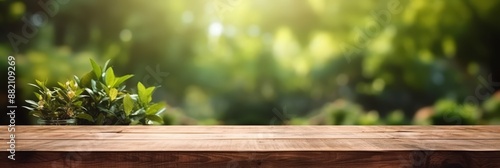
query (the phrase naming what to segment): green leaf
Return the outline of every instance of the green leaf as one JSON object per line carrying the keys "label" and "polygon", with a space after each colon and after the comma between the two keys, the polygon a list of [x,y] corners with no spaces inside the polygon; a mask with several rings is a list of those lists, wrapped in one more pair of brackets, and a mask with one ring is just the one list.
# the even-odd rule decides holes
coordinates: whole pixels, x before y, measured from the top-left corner
{"label": "green leaf", "polygon": [[165,109],[165,104],[161,103],[156,103],[152,105],[146,110],[146,114],[148,115],[151,115],[163,112]]}
{"label": "green leaf", "polygon": [[67,88],[66,85],[60,82],[57,82],[60,87],[63,88]]}
{"label": "green leaf", "polygon": [[[74,107],[81,107],[83,102],[81,101],[74,101],[73,104]],[[83,108],[83,107],[82,106],[82,108]]]}
{"label": "green leaf", "polygon": [[109,90],[110,90],[105,84],[101,83],[100,84],[101,88],[104,90],[107,95],[109,95]]}
{"label": "green leaf", "polygon": [[150,87],[146,89],[146,92],[147,98],[145,103],[148,104],[152,101],[152,95],[155,89],[154,85],[153,87]]}
{"label": "green leaf", "polygon": [[46,85],[45,87],[46,81],[42,82],[38,80],[35,80],[37,84],[39,87],[40,88],[42,89],[39,89],[44,91],[48,89],[47,88]]}
{"label": "green leaf", "polygon": [[41,90],[43,89],[39,86],[35,84],[29,83],[28,84],[28,85],[35,87],[40,90]]}
{"label": "green leaf", "polygon": [[98,108],[101,112],[105,112],[109,114],[113,114],[112,113],[111,109],[110,109],[106,107],[98,107]]}
{"label": "green leaf", "polygon": [[[109,100],[109,97],[102,97],[99,101],[99,103],[102,103]],[[105,110],[109,111],[110,110],[104,109]],[[103,107],[98,107],[101,108]]]}
{"label": "green leaf", "polygon": [[147,119],[158,123],[163,124],[163,119],[162,117],[155,114],[151,115],[147,115],[146,117]]}
{"label": "green leaf", "polygon": [[42,100],[43,97],[41,97],[43,96],[35,92],[35,94],[34,92],[35,96],[39,99],[37,100]]}
{"label": "green leaf", "polygon": [[108,88],[114,87],[115,81],[115,76],[114,72],[112,68],[108,68],[106,72],[106,74],[105,81]]}
{"label": "green leaf", "polygon": [[107,70],[108,68],[108,67],[110,60],[107,60],[104,65],[103,70]]}
{"label": "green leaf", "polygon": [[93,69],[94,74],[96,75],[97,79],[101,79],[100,78],[102,74],[102,70],[98,64],[92,59],[90,59],[91,64]]}
{"label": "green leaf", "polygon": [[126,76],[119,77],[117,78],[114,85],[117,86],[118,86],[130,78],[134,76],[132,75],[124,75]]}
{"label": "green leaf", "polygon": [[120,91],[124,91],[126,87],[127,86],[123,85],[121,86],[120,86],[118,90]]}
{"label": "green leaf", "polygon": [[95,80],[91,80],[91,86],[92,90],[97,90],[97,84]]}
{"label": "green leaf", "polygon": [[124,109],[126,116],[129,116],[131,111],[133,110],[134,105],[134,101],[129,94],[126,94],[123,101],[124,105]]}
{"label": "green leaf", "polygon": [[82,89],[78,89],[80,90],[75,91],[75,96],[80,96],[83,92],[85,90]]}
{"label": "green leaf", "polygon": [[137,88],[138,86],[138,92],[140,103],[144,106],[148,105],[152,100],[152,95],[155,89],[155,87],[144,88],[146,87],[140,82],[139,81]]}
{"label": "green leaf", "polygon": [[74,75],[73,77],[75,82],[78,84],[80,84],[80,78],[78,76]]}
{"label": "green leaf", "polygon": [[110,100],[112,101],[115,100],[118,94],[118,90],[115,88],[111,88],[109,91]]}
{"label": "green leaf", "polygon": [[89,88],[85,88],[85,90],[89,95],[92,99],[95,99],[95,95],[93,91]]}
{"label": "green leaf", "polygon": [[44,84],[40,81],[39,80],[35,80],[38,86],[42,87],[43,88],[44,88]]}
{"label": "green leaf", "polygon": [[30,111],[34,111],[34,108],[26,106],[21,106],[24,108],[29,110]]}
{"label": "green leaf", "polygon": [[91,81],[95,76],[95,74],[91,71],[85,74],[85,75],[81,77],[80,82],[79,84],[84,87],[90,87],[91,83]]}
{"label": "green leaf", "polygon": [[111,109],[109,111],[109,115],[114,116],[116,116],[116,112],[117,110],[116,106],[112,105],[109,109]]}
{"label": "green leaf", "polygon": [[27,103],[32,105],[36,107],[38,106],[38,103],[34,101],[30,100],[25,100],[26,103],[27,101]]}
{"label": "green leaf", "polygon": [[138,120],[134,120],[129,124],[132,125],[136,125],[140,124],[140,121]]}
{"label": "green leaf", "polygon": [[105,116],[101,113],[100,113],[97,118],[97,123],[98,125],[102,125],[104,122]]}
{"label": "green leaf", "polygon": [[148,97],[146,89],[142,83],[140,82],[138,82],[137,86],[139,99],[140,103],[144,106],[148,103],[147,101]]}
{"label": "green leaf", "polygon": [[32,111],[30,112],[29,113],[29,114],[36,117],[40,118],[44,115],[39,111]]}
{"label": "green leaf", "polygon": [[141,108],[136,111],[130,114],[132,116],[138,116],[142,114],[144,114],[144,110],[145,109]]}
{"label": "green leaf", "polygon": [[94,120],[92,116],[88,114],[84,113],[82,113],[78,115],[77,114],[76,118],[83,119],[84,119],[90,122],[94,122]]}

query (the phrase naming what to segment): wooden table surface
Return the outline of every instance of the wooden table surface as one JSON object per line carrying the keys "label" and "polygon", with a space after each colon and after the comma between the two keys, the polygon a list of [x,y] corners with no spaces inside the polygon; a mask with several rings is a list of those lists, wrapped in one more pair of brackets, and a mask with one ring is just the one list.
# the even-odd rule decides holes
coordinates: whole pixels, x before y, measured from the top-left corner
{"label": "wooden table surface", "polygon": [[110,166],[131,167],[447,167],[500,167],[500,126],[16,126],[15,139],[16,161],[7,160],[9,135],[6,126],[0,126],[0,136],[3,161],[0,162],[0,167],[104,167]]}

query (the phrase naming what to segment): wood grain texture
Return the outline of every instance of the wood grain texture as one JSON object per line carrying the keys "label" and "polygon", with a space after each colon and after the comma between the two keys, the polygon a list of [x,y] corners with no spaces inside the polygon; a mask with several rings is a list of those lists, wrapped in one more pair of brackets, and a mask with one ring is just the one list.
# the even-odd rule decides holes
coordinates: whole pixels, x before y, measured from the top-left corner
{"label": "wood grain texture", "polygon": [[500,167],[500,126],[16,126],[16,161],[7,160],[7,154],[9,136],[6,126],[0,126],[0,142],[0,147],[5,152],[1,152],[0,167],[117,167]]}
{"label": "wood grain texture", "polygon": [[[358,152],[354,151],[336,152],[141,152],[138,151],[134,152],[20,152],[15,161],[0,162],[0,167],[5,168],[12,168],[59,167],[171,167],[282,167],[378,167],[450,167],[454,168],[485,167],[500,167],[500,152],[474,152],[452,151],[445,152],[441,151],[396,151],[374,152]],[[2,151],[2,157],[6,155]]]}

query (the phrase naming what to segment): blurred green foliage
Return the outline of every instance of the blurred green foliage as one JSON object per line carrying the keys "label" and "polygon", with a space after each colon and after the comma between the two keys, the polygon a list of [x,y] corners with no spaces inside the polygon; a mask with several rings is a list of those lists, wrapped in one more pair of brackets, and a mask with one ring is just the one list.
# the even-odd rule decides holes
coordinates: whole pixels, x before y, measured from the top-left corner
{"label": "blurred green foliage", "polygon": [[500,92],[497,92],[494,96],[487,100],[483,103],[483,108],[485,113],[483,114],[483,118],[485,118],[489,119],[489,123],[485,123],[488,124],[500,124]]}
{"label": "blurred green foliage", "polygon": [[475,106],[468,104],[460,105],[455,102],[451,100],[440,100],[435,104],[434,113],[431,118],[433,124],[438,125],[470,125],[477,124],[481,114],[481,111]]}
{"label": "blurred green foliage", "polygon": [[[19,72],[18,79],[20,100],[29,99],[33,90],[25,85],[35,79],[51,78],[49,81],[61,81],[90,70],[86,65],[88,58],[93,58],[99,63],[112,58],[113,69],[120,74],[135,74],[134,78],[125,84],[132,85],[140,81],[150,86],[162,85],[154,96],[155,100],[167,102],[173,110],[168,110],[172,117],[164,117],[164,122],[172,124],[406,124],[499,124],[500,116],[497,98],[478,98],[475,92],[476,87],[481,84],[477,76],[487,78],[495,68],[494,63],[499,52],[495,42],[500,38],[500,23],[497,18],[500,14],[500,1],[494,0],[421,0],[417,1],[403,0],[358,1],[340,0],[236,0],[232,1],[218,0],[165,1],[161,0],[140,1],[136,0],[99,0],[71,1],[66,4],[59,4],[55,16],[44,19],[36,13],[43,10],[36,1],[8,0],[0,2],[0,30],[3,36],[12,33],[23,36],[23,16],[37,24],[37,33],[25,43],[19,43],[19,52],[15,52],[8,38],[0,40],[0,55],[16,55]],[[459,103],[469,96],[475,96],[480,104],[470,105]],[[416,113],[429,106],[428,115],[415,119]],[[288,111],[278,114],[272,110],[285,106]]]}

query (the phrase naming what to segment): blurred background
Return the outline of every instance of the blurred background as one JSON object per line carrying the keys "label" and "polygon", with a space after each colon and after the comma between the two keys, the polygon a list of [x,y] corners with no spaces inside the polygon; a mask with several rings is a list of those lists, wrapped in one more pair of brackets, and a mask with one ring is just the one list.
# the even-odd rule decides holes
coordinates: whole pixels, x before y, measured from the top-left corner
{"label": "blurred background", "polygon": [[[236,125],[319,124],[377,125],[382,124],[446,124],[451,125],[474,124],[500,124],[499,59],[500,17],[500,1],[496,0],[385,0],[371,1],[329,0],[165,0],[0,0],[0,40],[1,69],[7,69],[7,55],[16,56],[17,98],[18,107],[27,99],[34,99],[33,88],[26,84],[46,79],[53,85],[90,71],[89,57],[102,64],[109,59],[117,75],[134,74],[128,85],[133,86],[138,80],[149,86],[162,85],[154,96],[154,101],[163,101],[169,104],[165,117],[166,124]],[[17,108],[16,124],[35,124],[26,110]],[[2,108],[7,106],[7,90],[2,90],[0,97]],[[7,124],[7,116],[3,114],[1,124]],[[1,88],[7,88],[7,83],[2,81]],[[3,79],[7,79],[7,73],[2,73]]]}

